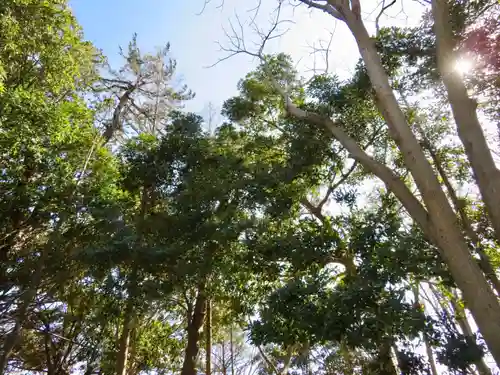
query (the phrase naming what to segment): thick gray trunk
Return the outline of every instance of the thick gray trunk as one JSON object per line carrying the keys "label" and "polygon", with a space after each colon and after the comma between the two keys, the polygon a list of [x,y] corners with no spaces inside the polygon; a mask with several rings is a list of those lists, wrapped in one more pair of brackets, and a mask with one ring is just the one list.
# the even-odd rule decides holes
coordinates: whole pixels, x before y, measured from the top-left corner
{"label": "thick gray trunk", "polygon": [[424,341],[426,352],[428,359],[432,375],[438,375],[438,373],[431,346],[428,339],[427,338],[424,333]]}
{"label": "thick gray trunk", "polygon": [[496,166],[477,116],[476,108],[478,104],[467,94],[467,89],[461,76],[454,68],[457,59],[451,27],[451,22],[447,0],[432,0],[432,10],[434,18],[434,29],[436,36],[438,66],[448,97],[457,127],[458,134],[463,144],[475,178],[497,237],[500,241],[500,171]]}
{"label": "thick gray trunk", "polygon": [[[352,157],[377,176],[385,183],[389,190],[395,194],[415,221],[420,225],[428,239],[437,246],[457,285],[462,291],[468,306],[496,362],[500,365],[500,305],[485,276],[470,253],[467,242],[463,236],[456,216],[446,196],[432,167],[408,124],[389,83],[389,79],[383,67],[374,43],[370,37],[360,17],[359,1],[328,0],[328,4],[320,5],[316,2],[316,7],[345,22],[355,38],[376,95],[377,104],[388,126],[389,133],[401,152],[406,166],[410,171],[421,194],[425,208],[398,177],[390,169],[371,158],[360,148],[358,144],[331,120],[313,113],[308,113],[294,106],[289,97],[283,89],[277,88],[284,97],[289,114],[302,118],[309,122],[323,125],[330,129],[334,137],[348,150]],[[307,4],[311,2],[300,0]]]}
{"label": "thick gray trunk", "polygon": [[465,233],[472,242],[474,249],[479,256],[479,265],[492,284],[498,296],[500,296],[500,282],[492,265],[488,256],[484,250],[478,235],[474,229],[465,209],[464,205],[460,200],[448,177],[448,176],[442,165],[441,159],[428,140],[426,138],[425,143],[425,147],[429,152],[436,168],[441,177],[446,188],[449,194],[450,198],[455,210],[459,215]]}
{"label": "thick gray trunk", "polygon": [[[470,340],[475,341],[475,338],[471,327],[467,319],[465,309],[458,303],[456,294],[451,300],[453,308],[455,311],[455,317],[460,328],[464,336],[468,337]],[[477,370],[480,375],[492,375],[491,371],[484,361],[484,359],[480,359],[474,363],[477,369]]]}
{"label": "thick gray trunk", "polygon": [[389,82],[388,77],[383,68],[373,41],[369,36],[361,19],[352,12],[346,12],[346,23],[355,37],[371,81],[376,93],[380,109],[388,125],[390,133],[402,153],[406,165],[412,174],[429,213],[433,235],[430,237],[440,249],[442,258],[446,262],[455,281],[463,293],[465,299],[495,360],[500,364],[500,306],[484,275],[473,258],[459,228],[457,218],[433,170],[415,136],[412,132],[398,103]]}
{"label": "thick gray trunk", "polygon": [[391,340],[387,339],[379,345],[378,354],[376,358],[370,363],[366,372],[367,374],[372,375],[397,375],[398,373],[396,368],[392,359],[391,350]]}

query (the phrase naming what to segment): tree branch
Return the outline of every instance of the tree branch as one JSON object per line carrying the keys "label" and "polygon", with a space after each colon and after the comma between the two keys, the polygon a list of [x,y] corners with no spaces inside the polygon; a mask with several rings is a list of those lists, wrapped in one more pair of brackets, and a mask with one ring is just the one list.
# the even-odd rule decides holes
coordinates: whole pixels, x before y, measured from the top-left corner
{"label": "tree branch", "polygon": [[392,0],[389,4],[385,5],[385,0],[383,0],[382,3],[382,8],[380,12],[378,14],[375,21],[376,30],[376,34],[378,37],[380,29],[379,26],[379,22],[380,18],[386,10],[395,4],[397,0]]}
{"label": "tree branch", "polygon": [[344,17],[343,16],[340,12],[327,2],[328,3],[322,4],[318,3],[313,0],[298,0],[301,2],[311,8],[319,9],[320,10],[330,15],[339,20],[344,21]]}
{"label": "tree branch", "polygon": [[303,120],[311,124],[324,126],[330,130],[332,134],[342,145],[350,153],[351,157],[357,161],[367,169],[382,180],[389,191],[393,192],[398,198],[406,209],[416,221],[420,224],[426,235],[430,238],[435,238],[428,214],[426,210],[410,191],[403,181],[386,166],[377,161],[372,158],[350,137],[331,119],[314,113],[309,113],[297,107],[288,98],[287,107],[287,111],[290,115]]}

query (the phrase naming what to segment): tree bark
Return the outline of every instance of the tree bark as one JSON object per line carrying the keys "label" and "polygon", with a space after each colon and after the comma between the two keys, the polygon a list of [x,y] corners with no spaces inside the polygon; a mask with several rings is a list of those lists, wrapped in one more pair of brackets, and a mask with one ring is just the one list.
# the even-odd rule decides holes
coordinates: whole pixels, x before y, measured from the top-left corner
{"label": "tree bark", "polygon": [[206,304],[205,328],[205,344],[206,358],[205,375],[211,375],[212,371],[211,355],[212,353],[212,320],[211,303],[210,299],[207,299]]}
{"label": "tree bark", "polygon": [[431,346],[428,339],[424,333],[424,343],[430,367],[431,373],[433,375],[438,375],[438,373],[434,357]]}
{"label": "tree bark", "polygon": [[181,372],[181,375],[196,375],[196,360],[199,350],[200,328],[202,327],[204,319],[206,298],[204,285],[199,287],[193,312],[188,322],[187,329],[188,340],[185,352],[184,360]]}
{"label": "tree bark", "polygon": [[[451,299],[451,303],[453,307],[455,314],[455,318],[464,336],[475,342],[474,334],[470,325],[467,319],[465,309],[459,304],[458,299],[456,291]],[[492,375],[491,371],[482,358],[474,363],[480,375]]]}
{"label": "tree bark", "polygon": [[461,220],[461,223],[465,233],[469,238],[472,241],[474,249],[479,256],[479,265],[492,284],[498,296],[500,296],[500,282],[487,254],[482,247],[480,239],[478,235],[474,229],[462,203],[459,198],[448,177],[446,172],[443,167],[439,156],[427,139],[426,142],[426,147],[429,152],[437,170],[443,180],[443,182],[446,187],[453,205]]}
{"label": "tree bark", "polygon": [[129,294],[124,314],[124,318],[122,330],[119,341],[119,345],[116,362],[116,371],[117,375],[126,375],[129,354],[131,333],[133,328],[134,318],[134,306],[135,292],[137,281],[137,269],[134,268],[131,278],[130,285],[128,289]]}
{"label": "tree bark", "polygon": [[138,375],[140,371],[139,367],[136,362],[138,335],[139,337],[138,331],[138,327],[134,323],[134,325],[130,333],[130,344],[129,355],[130,359],[128,362],[126,371],[128,375]]}
{"label": "tree bark", "polygon": [[235,375],[234,368],[234,350],[233,331],[233,325],[231,322],[230,333],[230,351],[231,375]]}
{"label": "tree bark", "polygon": [[339,350],[342,358],[345,364],[345,369],[344,373],[347,374],[354,374],[355,366],[350,349],[346,344],[344,340],[342,340],[339,345]]}
{"label": "tree bark", "polygon": [[392,346],[390,339],[387,339],[379,345],[377,357],[369,364],[368,369],[368,374],[379,375],[396,375],[398,374],[392,358],[391,351]]}
{"label": "tree bark", "polygon": [[[431,347],[427,336],[425,332],[423,334],[423,339],[430,367],[431,373],[433,375],[438,375],[437,369],[432,350],[432,347]],[[420,297],[419,284],[418,282],[413,286],[413,290],[415,307],[416,308],[420,309]]]}
{"label": "tree bark", "polygon": [[0,375],[4,375],[6,372],[8,361],[12,353],[15,346],[16,346],[20,336],[22,328],[21,323],[21,319],[26,315],[25,311],[24,313],[20,313],[20,317],[16,322],[14,328],[6,338],[4,344],[2,354],[0,358]]}
{"label": "tree bark", "polygon": [[451,26],[450,12],[447,0],[432,0],[432,11],[434,19],[434,30],[436,37],[438,68],[443,82],[446,89],[454,118],[457,126],[457,130],[472,168],[475,179],[480,191],[488,214],[491,220],[497,238],[500,242],[500,206],[499,202],[500,192],[500,172],[494,161],[476,112],[477,104],[467,93],[467,89],[461,76],[455,69],[457,59]]}
{"label": "tree bark", "polygon": [[116,371],[117,375],[125,375],[126,373],[128,358],[130,342],[130,338],[132,327],[131,327],[133,319],[132,316],[133,308],[127,308],[124,319],[122,331],[119,342],[119,349],[117,355]]}
{"label": "tree bark", "polygon": [[[415,197],[401,186],[402,181],[390,181],[394,175],[377,164],[363,152],[358,157],[364,166],[371,170],[378,169],[377,175],[387,184],[388,182],[400,189],[397,193],[393,190],[413,218],[420,224],[424,221],[430,221],[430,227],[424,228],[424,233],[431,234],[430,238],[441,251],[440,253],[458,286],[462,291],[465,299],[486,342],[490,351],[498,364],[500,364],[500,306],[484,275],[470,253],[458,225],[457,218],[447,199],[431,166],[417,140],[410,128],[392,90],[373,41],[370,37],[359,15],[350,10],[346,2],[332,1],[356,39],[370,79],[376,94],[379,108],[388,125],[390,135],[397,144],[423,198],[428,214]],[[350,148],[359,153],[359,145],[349,144]],[[349,138],[349,142],[355,142]]]}

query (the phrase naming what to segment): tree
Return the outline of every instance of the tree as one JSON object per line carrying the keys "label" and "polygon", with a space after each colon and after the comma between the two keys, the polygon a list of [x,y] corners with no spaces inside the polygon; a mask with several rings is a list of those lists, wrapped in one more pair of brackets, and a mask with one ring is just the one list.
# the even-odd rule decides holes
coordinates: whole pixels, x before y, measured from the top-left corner
{"label": "tree", "polygon": [[[337,1],[311,1],[305,0],[301,2],[311,7],[319,9],[337,19],[346,23],[357,42],[367,75],[371,83],[377,106],[385,121],[391,138],[401,152],[402,159],[409,171],[419,191],[422,202],[413,194],[399,177],[383,164],[375,160],[366,153],[353,138],[348,135],[341,124],[333,118],[310,110],[290,87],[291,82],[282,76],[277,76],[270,59],[262,54],[265,43],[276,29],[277,20],[273,25],[269,34],[262,33],[263,43],[258,52],[246,51],[241,41],[233,40],[232,48],[228,49],[231,53],[248,53],[261,59],[263,72],[267,78],[271,80],[271,90],[280,94],[284,101],[284,108],[288,115],[312,125],[322,126],[328,130],[363,167],[381,179],[386,186],[400,201],[411,216],[419,225],[425,234],[436,246],[463,294],[464,298],[476,321],[496,361],[500,363],[500,325],[493,323],[500,321],[500,306],[484,275],[471,255],[468,244],[463,235],[457,222],[457,217],[445,194],[433,169],[410,126],[402,109],[397,100],[380,56],[378,55],[375,42],[369,35],[361,18],[359,1],[352,1],[348,3]],[[473,121],[468,129],[475,132],[475,139],[468,139],[461,124],[466,116],[457,114],[456,119],[466,151],[474,143],[485,160],[480,168],[476,163],[477,157],[468,150],[468,158],[481,191],[485,206],[489,206],[490,218],[493,224],[496,220],[496,204],[493,192],[497,190],[495,177],[487,183],[480,175],[486,176],[486,172],[496,177],[498,171],[493,164],[489,150],[485,145],[477,120]],[[436,34],[438,38],[439,55],[444,56],[449,48],[449,32],[441,10],[444,2],[433,2]],[[447,70],[441,70],[445,80],[452,79],[456,85],[463,85],[461,79],[457,78]],[[475,116],[475,108],[466,107],[468,116]],[[450,98],[456,108],[458,99]],[[461,94],[463,99],[463,86],[460,86]]]}
{"label": "tree", "polygon": [[[355,1],[322,8],[346,21],[357,35],[365,57],[380,56],[380,60],[360,62],[347,80],[324,71],[304,83],[287,55],[266,56],[260,49],[261,64],[238,83],[239,94],[223,103],[223,124],[211,116],[209,132],[202,118],[179,108],[193,93],[174,86],[175,61],[169,59],[168,46],[154,54],[142,54],[135,36],[130,44],[123,69],[103,69],[103,59],[83,37],[64,1],[11,0],[0,6],[0,70],[1,194],[0,244],[3,256],[0,292],[0,335],[3,373],[18,371],[56,375],[119,375],[220,373],[224,375],[377,374],[424,374],[444,366],[454,375],[474,371],[489,375],[482,337],[467,320],[476,307],[457,278],[457,262],[448,256],[452,242],[466,248],[469,271],[476,269],[497,290],[498,241],[486,198],[465,195],[459,186],[475,184],[467,153],[460,140],[450,142],[456,127],[445,86],[438,73],[435,34],[427,32],[434,24],[429,14],[418,27],[409,29],[379,28],[376,38],[367,40]],[[488,21],[494,13],[487,0],[471,4],[451,3],[455,46],[478,52],[484,44],[495,46],[495,28]],[[496,81],[486,73],[473,79],[464,74],[464,85],[484,96],[484,114],[494,115]],[[387,78],[398,95],[397,112],[385,86],[372,85]],[[423,85],[435,98],[424,104],[414,99]],[[451,215],[436,216],[437,207],[448,207],[458,224],[451,232]],[[494,57],[484,55],[482,62],[494,68]],[[418,150],[415,161],[402,151]],[[386,125],[404,115],[405,124]],[[474,16],[480,22],[480,32],[471,26]],[[272,37],[255,28],[265,41]],[[435,197],[431,194],[433,185],[440,189]],[[491,336],[483,335],[492,350]],[[441,193],[447,199],[435,203]],[[484,42],[485,30],[492,32]]]}
{"label": "tree", "polygon": [[126,52],[120,48],[120,54],[126,62],[119,70],[108,67],[108,71],[94,88],[103,102],[111,101],[111,116],[103,118],[104,128],[103,135],[106,141],[110,141],[114,136],[125,137],[129,134],[154,134],[161,133],[165,125],[164,120],[168,117],[168,113],[180,105],[184,101],[194,97],[194,93],[184,85],[178,88],[174,87],[174,81],[177,65],[176,61],[169,57],[170,47],[168,43],[163,48],[158,48],[155,54],[142,54],[137,42],[137,35],[134,34]]}
{"label": "tree", "polygon": [[[2,290],[5,300],[4,311],[16,316],[11,322],[13,328],[4,341],[0,363],[1,372],[5,371],[6,363],[20,337],[21,332],[36,296],[46,265],[57,245],[68,219],[78,212],[77,202],[88,188],[87,182],[97,187],[105,176],[105,168],[100,167],[96,155],[104,159],[108,156],[95,146],[96,132],[92,125],[92,113],[88,110],[82,97],[88,86],[95,78],[93,67],[98,56],[92,45],[84,41],[73,16],[62,1],[43,2],[35,1],[7,1],[0,6],[2,42],[3,48],[1,53],[2,89],[0,93],[2,148],[2,204]],[[89,168],[94,170],[92,177],[87,180]]]}

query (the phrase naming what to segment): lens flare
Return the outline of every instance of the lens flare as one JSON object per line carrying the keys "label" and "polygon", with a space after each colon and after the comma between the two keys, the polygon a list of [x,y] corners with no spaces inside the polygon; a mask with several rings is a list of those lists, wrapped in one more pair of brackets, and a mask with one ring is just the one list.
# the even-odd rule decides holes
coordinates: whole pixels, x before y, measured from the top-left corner
{"label": "lens flare", "polygon": [[472,69],[473,67],[473,63],[470,59],[466,59],[462,58],[455,62],[454,67],[455,71],[462,75],[469,73]]}

